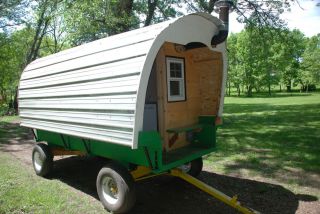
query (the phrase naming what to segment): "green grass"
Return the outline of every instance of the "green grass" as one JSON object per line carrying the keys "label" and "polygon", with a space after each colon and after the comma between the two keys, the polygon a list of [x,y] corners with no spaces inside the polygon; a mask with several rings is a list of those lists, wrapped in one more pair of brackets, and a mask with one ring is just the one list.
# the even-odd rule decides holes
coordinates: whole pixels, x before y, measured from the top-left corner
{"label": "green grass", "polygon": [[218,132],[217,152],[207,157],[206,162],[206,166],[211,168],[215,171],[226,174],[233,174],[241,177],[262,178],[272,182],[280,183],[298,193],[302,189],[315,195],[320,196],[318,187],[319,183],[318,179],[320,174],[320,93],[313,94],[299,94],[295,95],[281,94],[271,97],[245,98],[227,97],[225,101],[224,116],[224,125]]}
{"label": "green grass", "polygon": [[15,156],[6,152],[1,148],[4,144],[9,143],[10,139],[20,140],[23,135],[28,135],[28,132],[26,128],[11,124],[11,122],[18,120],[19,116],[6,116],[0,118],[0,214],[5,213],[106,213],[99,202],[84,194],[80,194],[71,187],[61,181],[52,179],[50,180],[36,176],[33,170],[29,165],[27,166],[21,161],[17,161]]}
{"label": "green grass", "polygon": [[13,121],[19,119],[19,116],[1,116],[0,119],[0,123],[8,123]]}
{"label": "green grass", "polygon": [[20,117],[14,116],[0,117],[0,214],[5,213],[107,213],[99,202],[91,197],[83,193],[80,193],[70,186],[67,185],[60,180],[50,179],[52,180],[46,179],[36,176],[33,170],[29,165],[27,167],[21,160],[17,161],[16,157],[9,153],[5,152],[6,149],[2,150],[4,144],[9,143],[10,139],[20,140],[22,136],[29,134],[26,128],[11,124],[11,122],[18,120]]}
{"label": "green grass", "polygon": [[21,163],[16,161],[14,157],[6,153],[0,151],[0,213],[106,213],[99,202],[90,200],[90,198],[79,194],[75,191],[71,190],[72,188],[57,180],[49,180],[41,178],[35,175],[31,169],[22,165]]}
{"label": "green grass", "polygon": [[[239,98],[235,97],[229,97],[225,99],[224,124],[218,132],[217,152],[210,154],[205,161],[205,166],[218,173],[279,184],[297,194],[301,193],[320,197],[319,185],[320,163],[320,94],[302,94],[293,95],[281,94],[271,97]],[[19,119],[15,117],[1,117],[0,122],[0,213],[101,213],[105,212],[99,202],[83,193],[79,193],[72,187],[58,180],[48,180],[36,176],[31,168],[27,167],[13,156],[1,151],[1,144],[14,137],[27,131],[22,127],[14,128],[14,133],[10,133],[5,129],[10,126],[10,122]]]}

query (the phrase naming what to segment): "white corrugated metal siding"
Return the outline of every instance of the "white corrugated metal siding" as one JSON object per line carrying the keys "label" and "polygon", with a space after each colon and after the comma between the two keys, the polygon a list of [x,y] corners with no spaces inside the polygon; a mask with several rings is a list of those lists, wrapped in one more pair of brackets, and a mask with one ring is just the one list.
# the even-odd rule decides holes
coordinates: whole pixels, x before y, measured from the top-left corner
{"label": "white corrugated metal siding", "polygon": [[98,40],[90,43],[39,59],[28,65],[22,74],[19,89],[19,110],[21,118],[21,125],[32,128],[45,130],[113,143],[125,145],[137,148],[137,142],[138,132],[142,130],[144,102],[147,85],[152,65],[159,49],[165,41],[186,44],[190,42],[201,42],[210,46],[211,37],[218,32],[217,27],[220,23],[218,19],[206,14],[194,14],[177,19]]}

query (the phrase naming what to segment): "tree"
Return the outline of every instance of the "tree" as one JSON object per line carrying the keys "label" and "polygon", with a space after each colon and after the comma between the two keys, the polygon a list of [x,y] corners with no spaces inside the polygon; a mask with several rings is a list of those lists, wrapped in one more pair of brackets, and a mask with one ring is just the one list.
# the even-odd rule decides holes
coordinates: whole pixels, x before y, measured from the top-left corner
{"label": "tree", "polygon": [[281,60],[283,64],[284,65],[281,66],[285,68],[282,70],[281,78],[282,76],[282,81],[286,86],[288,93],[289,91],[290,93],[292,84],[297,84],[298,82],[299,81],[295,81],[298,77],[298,72],[300,67],[301,59],[303,53],[305,48],[305,39],[304,35],[301,31],[294,29],[296,30],[290,31],[286,30],[285,32],[285,36],[286,40],[282,41],[282,46],[280,47],[284,50],[281,51],[283,55],[282,54]]}
{"label": "tree", "polygon": [[5,33],[0,34],[0,91],[2,98],[2,102],[9,105],[10,107],[14,107],[14,103],[16,91],[21,72],[25,65],[25,61],[28,50],[32,40],[33,29],[29,28],[26,28],[15,32],[9,35],[3,34]]}
{"label": "tree", "polygon": [[[271,26],[280,28],[285,25],[284,21],[279,18],[279,15],[285,11],[283,10],[289,10],[291,3],[295,2],[295,0],[273,1],[267,1],[245,0],[233,0],[235,6],[234,10],[238,15],[237,21],[256,26],[260,26],[262,27],[267,26]],[[215,10],[214,5],[218,0],[194,0],[190,1],[188,0],[184,0],[185,3],[189,12],[202,12],[211,13]]]}
{"label": "tree", "polygon": [[30,4],[31,0],[5,0],[0,2],[0,29],[3,30],[7,30],[7,28],[9,28],[26,23],[28,19],[27,18],[26,14],[27,14],[26,8],[28,8]]}
{"label": "tree", "polygon": [[65,9],[63,14],[66,25],[66,31],[71,45],[79,45],[91,41],[137,28],[139,27],[139,20],[133,10],[133,0],[110,1],[104,0],[95,0],[91,1],[81,0],[76,1],[74,0],[65,2]]}
{"label": "tree", "polygon": [[158,23],[167,20],[172,17],[175,17],[183,15],[182,13],[177,10],[177,9],[182,7],[181,2],[181,0],[137,0],[139,1],[135,1],[135,9],[138,14],[142,17],[142,22],[144,26],[147,26],[154,23]]}
{"label": "tree", "polygon": [[229,51],[229,69],[230,73],[229,78],[233,81],[234,85],[237,89],[239,96],[240,94],[240,85],[246,86],[246,92],[247,96],[252,96],[252,90],[260,91],[263,86],[268,85],[270,94],[271,80],[271,76],[272,68],[270,64],[270,41],[263,39],[269,36],[270,31],[266,28],[262,30],[252,26],[248,27],[236,36],[232,35],[229,40],[232,42],[228,44],[231,48]]}
{"label": "tree", "polygon": [[319,61],[320,53],[320,34],[317,35],[312,37],[308,39],[307,40],[306,44],[306,48],[303,54],[302,53],[301,65],[299,71],[299,80],[304,90],[308,91],[310,83],[311,84],[315,84],[320,83],[320,59]]}
{"label": "tree", "polygon": [[49,54],[57,53],[58,52],[68,47],[69,47],[68,44],[67,37],[65,33],[67,29],[65,21],[63,15],[62,15],[64,11],[64,5],[65,5],[64,1],[60,1],[56,6],[55,10],[53,12],[51,20],[48,27],[47,28],[47,32],[43,42],[45,43],[42,47],[43,50],[46,49],[45,51]]}
{"label": "tree", "polygon": [[240,67],[240,62],[238,57],[236,56],[238,55],[237,50],[237,41],[238,37],[237,34],[230,34],[230,35],[227,42],[228,46],[228,73],[227,82],[228,94],[230,97],[232,84],[237,90],[237,95],[240,96],[241,90],[240,90],[242,83],[242,75]]}
{"label": "tree", "polygon": [[37,3],[38,3],[36,11],[36,14],[34,27],[35,31],[32,44],[31,45],[26,60],[26,64],[28,64],[32,61],[36,59],[39,55],[40,48],[42,44],[42,42],[44,38],[48,32],[47,30],[53,19],[54,14],[58,7],[58,4],[62,2],[62,0],[38,0]]}

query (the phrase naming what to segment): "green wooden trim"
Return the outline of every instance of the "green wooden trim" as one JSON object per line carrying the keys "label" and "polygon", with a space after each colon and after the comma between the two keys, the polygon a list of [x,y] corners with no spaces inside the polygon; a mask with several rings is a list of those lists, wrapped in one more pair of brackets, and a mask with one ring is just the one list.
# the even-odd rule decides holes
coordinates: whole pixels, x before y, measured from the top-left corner
{"label": "green wooden trim", "polygon": [[161,173],[177,167],[182,165],[191,161],[209,154],[214,151],[215,151],[215,148],[213,147],[211,148],[202,148],[200,151],[193,153],[186,154],[184,157],[178,160],[171,162],[167,164],[163,164],[161,168],[153,170],[154,173]]}
{"label": "green wooden trim", "polygon": [[[46,141],[50,147],[61,147],[70,150],[74,150],[81,151],[93,156],[98,156],[116,160],[122,163],[130,163],[143,166],[149,166],[148,160],[142,147],[137,149],[132,149],[131,147],[110,143],[87,139],[83,139],[78,137],[67,135],[41,130],[37,130],[38,137],[38,141]],[[151,147],[149,149],[151,153],[155,150]]]}
{"label": "green wooden trim", "polygon": [[200,124],[209,124],[214,125],[215,123],[216,116],[212,115],[200,115],[198,118]]}

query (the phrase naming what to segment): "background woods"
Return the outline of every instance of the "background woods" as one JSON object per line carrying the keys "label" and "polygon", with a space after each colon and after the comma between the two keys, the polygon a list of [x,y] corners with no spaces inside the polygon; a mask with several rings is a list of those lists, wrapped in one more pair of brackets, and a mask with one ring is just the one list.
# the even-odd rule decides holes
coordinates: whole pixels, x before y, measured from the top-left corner
{"label": "background woods", "polygon": [[[17,86],[21,72],[27,64],[36,59],[62,50],[98,39],[159,22],[188,13],[197,12],[213,13],[215,0],[94,0],[90,1],[80,0],[6,0],[0,2],[0,114],[10,114],[14,112]],[[235,91],[239,95],[244,94],[248,96],[252,96],[253,91],[268,91],[269,95],[276,85],[281,90],[285,89],[290,91],[292,86],[301,86],[301,90],[308,91],[314,89],[314,85],[319,83],[320,79],[319,49],[320,45],[320,35],[309,38],[305,37],[300,31],[296,30],[291,31],[287,29],[286,23],[279,18],[280,14],[289,9],[293,1],[272,1],[234,0],[235,4],[234,12],[238,15],[237,20],[246,24],[246,28],[240,33],[231,35],[228,40],[229,62],[229,74],[226,94],[230,94]]]}

